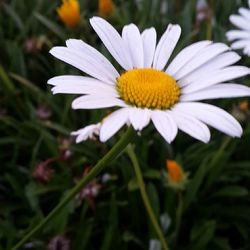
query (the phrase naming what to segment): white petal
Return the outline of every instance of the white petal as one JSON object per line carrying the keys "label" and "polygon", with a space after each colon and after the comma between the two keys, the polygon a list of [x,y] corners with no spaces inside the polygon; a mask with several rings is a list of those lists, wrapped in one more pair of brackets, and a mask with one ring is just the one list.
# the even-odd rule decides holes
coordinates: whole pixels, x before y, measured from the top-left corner
{"label": "white petal", "polygon": [[231,41],[238,39],[250,39],[250,33],[249,31],[237,30],[230,30],[232,31],[228,31],[226,34],[228,40]]}
{"label": "white petal", "polygon": [[82,129],[80,129],[71,133],[72,134],[70,135],[77,136],[76,141],[76,143],[87,140],[89,138],[91,138],[95,136],[95,135],[99,135],[100,125],[102,124],[98,123],[96,124],[92,124],[87,126]]}
{"label": "white petal", "polygon": [[105,57],[98,51],[81,40],[75,39],[70,39],[66,41],[66,44],[68,48],[74,51],[85,60],[88,58],[95,64],[97,70],[101,72],[109,79],[115,83],[116,82],[116,78],[119,77],[119,74],[112,64],[108,61],[106,57]]}
{"label": "white petal", "polygon": [[110,137],[111,137],[127,122],[128,118],[128,109],[126,108],[124,109],[120,109],[112,113],[107,117],[103,120],[103,122],[101,126],[100,135],[100,140],[103,142],[107,141]]}
{"label": "white petal", "polygon": [[151,110],[147,109],[136,108],[133,108],[129,109],[129,120],[134,129],[140,131],[145,127],[147,126],[150,121],[151,115]]}
{"label": "white petal", "polygon": [[72,94],[102,94],[106,96],[110,96],[117,97],[119,96],[115,88],[114,87],[96,79],[88,77],[79,76],[63,75],[64,76],[59,76],[49,79],[48,84],[55,85],[52,89],[53,94],[61,93]]}
{"label": "white petal", "polygon": [[151,68],[155,52],[156,42],[156,32],[154,28],[151,28],[144,30],[142,33],[143,51],[144,55],[144,68]]}
{"label": "white petal", "polygon": [[189,63],[188,63],[181,68],[175,76],[175,79],[178,80],[190,73],[207,62],[211,59],[228,50],[229,50],[229,47],[226,45],[222,43],[216,43],[207,46],[199,53],[190,60]]}
{"label": "white petal", "polygon": [[243,53],[246,55],[250,56],[250,43],[249,46],[248,46],[243,49]]}
{"label": "white petal", "polygon": [[72,84],[73,82],[76,83],[84,81],[89,82],[91,82],[93,79],[94,83],[95,81],[102,82],[91,77],[87,77],[76,75],[60,75],[62,76],[57,76],[49,79],[47,83],[53,86],[58,86],[56,85],[64,84],[64,82],[68,82]]}
{"label": "white petal", "polygon": [[209,104],[195,102],[191,103],[179,103],[172,109],[180,111],[186,114],[188,114],[213,127],[220,131],[224,132],[224,133],[233,137],[240,137],[242,134],[242,129],[240,125],[235,118],[225,111],[215,106]]}
{"label": "white petal", "polygon": [[239,8],[239,12],[244,18],[248,19],[249,22],[250,20],[250,10],[246,8],[241,8],[243,7]]}
{"label": "white petal", "polygon": [[100,95],[86,95],[76,98],[72,103],[72,108],[75,109],[89,109],[104,108],[117,106],[120,107],[126,107],[127,105],[121,100],[113,97]]}
{"label": "white petal", "polygon": [[226,52],[212,59],[181,79],[178,81],[178,85],[182,87],[183,87],[190,84],[196,80],[201,78],[201,81],[206,78],[211,76],[212,72],[215,70],[221,69],[234,63],[240,60],[241,57],[236,53],[234,52]]}
{"label": "white petal", "polygon": [[231,15],[229,18],[232,24],[233,24],[237,27],[241,29],[250,31],[249,21],[245,18],[241,16],[237,15]]}
{"label": "white petal", "polygon": [[228,83],[224,84],[220,84],[208,87],[209,88],[203,89],[203,90],[188,94],[185,94],[181,96],[180,101],[193,101],[204,100],[222,98],[228,98],[239,97],[250,96],[250,88],[246,86],[241,85],[237,84]]}
{"label": "white petal", "polygon": [[197,42],[181,50],[178,54],[166,69],[166,73],[167,73],[173,77],[175,77],[175,75],[180,69],[182,67],[192,59],[199,52],[210,44],[211,44],[211,41],[199,41],[201,42]]}
{"label": "white petal", "polygon": [[170,112],[172,112],[172,116],[174,119],[176,123],[178,128],[184,132],[188,134],[192,137],[197,139],[205,143],[209,142],[210,138],[210,132],[208,128],[205,124],[201,122],[197,119],[178,110],[174,110]]}
{"label": "white petal", "polygon": [[103,19],[99,17],[94,17],[90,19],[90,23],[93,28],[100,38],[105,46],[116,60],[124,69],[128,70],[133,68],[132,61],[131,61],[125,44],[118,32],[113,28],[113,26]]}
{"label": "white petal", "polygon": [[181,33],[181,29],[179,25],[175,25],[169,24],[165,32],[160,39],[160,40],[156,48],[153,64],[153,68],[160,70],[162,70],[165,66],[173,51],[180,37]]}
{"label": "white petal", "polygon": [[124,42],[127,46],[127,50],[129,51],[130,57],[134,68],[143,68],[144,64],[143,49],[142,39],[140,33],[140,32],[136,25],[132,24],[124,26],[124,27],[122,31],[122,38]]}
{"label": "white petal", "polygon": [[210,73],[212,74],[206,75],[198,79],[197,79],[187,86],[182,89],[182,93],[185,94],[191,93],[208,87],[209,86],[227,81],[233,79],[245,76],[246,75],[250,74],[250,69],[244,66],[231,66],[223,69],[217,70]]}
{"label": "white petal", "polygon": [[65,47],[55,47],[50,50],[51,54],[57,58],[81,70],[89,75],[107,83],[114,85],[114,82],[106,77],[104,73],[99,71],[97,66],[93,60],[88,57],[84,58],[83,58],[76,52]]}
{"label": "white petal", "polygon": [[231,48],[236,50],[238,49],[242,49],[246,47],[250,46],[250,39],[247,40],[245,39],[243,40],[236,41],[231,44]]}
{"label": "white petal", "polygon": [[154,111],[152,112],[152,116],[151,118],[153,123],[155,127],[165,140],[169,143],[170,143],[173,141],[177,134],[177,127],[175,122],[169,113],[169,111],[167,112],[161,111],[157,110],[159,111]]}

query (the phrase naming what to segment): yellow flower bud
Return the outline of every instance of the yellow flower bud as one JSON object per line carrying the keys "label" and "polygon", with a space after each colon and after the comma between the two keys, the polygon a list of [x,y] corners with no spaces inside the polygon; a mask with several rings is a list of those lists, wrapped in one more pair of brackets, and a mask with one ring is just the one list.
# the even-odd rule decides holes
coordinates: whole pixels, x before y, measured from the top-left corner
{"label": "yellow flower bud", "polygon": [[57,12],[59,17],[64,24],[69,27],[74,27],[78,24],[79,24],[81,18],[80,15],[80,6],[78,1],[76,0],[63,0],[63,1],[62,5],[58,8],[57,7]]}

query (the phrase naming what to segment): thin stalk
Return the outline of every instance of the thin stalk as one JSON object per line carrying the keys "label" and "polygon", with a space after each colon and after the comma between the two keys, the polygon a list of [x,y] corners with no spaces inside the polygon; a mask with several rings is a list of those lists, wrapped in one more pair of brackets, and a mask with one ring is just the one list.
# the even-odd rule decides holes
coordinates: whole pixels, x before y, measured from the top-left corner
{"label": "thin stalk", "polygon": [[177,242],[180,229],[181,221],[183,210],[183,200],[182,191],[179,191],[178,194],[178,205],[176,213],[176,223],[174,237],[174,245],[175,247]]}
{"label": "thin stalk", "polygon": [[61,211],[76,195],[79,191],[83,188],[94,178],[113,160],[119,156],[130,142],[131,142],[135,134],[134,130],[130,127],[126,132],[107,154],[101,159],[98,162],[85,177],[78,182],[69,192],[67,196],[48,214],[46,218],[27,234],[23,237],[23,239],[16,244],[11,250],[16,250],[20,248],[23,244],[39,231]]}
{"label": "thin stalk", "polygon": [[209,16],[210,14],[210,18],[208,18],[207,23],[206,38],[208,40],[212,40],[213,33],[212,35],[213,30],[211,29],[213,29],[212,25],[213,19],[213,0],[211,0],[210,3],[209,9],[210,13]]}
{"label": "thin stalk", "polygon": [[144,181],[142,175],[140,167],[136,156],[132,145],[128,145],[127,149],[128,155],[131,161],[134,168],[135,173],[139,187],[143,202],[155,231],[158,236],[162,246],[164,250],[169,250],[169,248],[166,241],[163,233],[150,203],[149,198],[147,194]]}

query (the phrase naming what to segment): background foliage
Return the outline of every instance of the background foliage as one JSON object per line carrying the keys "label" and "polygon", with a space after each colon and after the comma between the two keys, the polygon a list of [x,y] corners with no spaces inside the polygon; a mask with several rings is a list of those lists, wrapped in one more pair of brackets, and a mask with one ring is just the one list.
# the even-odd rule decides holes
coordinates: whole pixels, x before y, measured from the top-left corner
{"label": "background foliage", "polygon": [[[48,79],[56,75],[67,74],[81,74],[77,70],[53,58],[48,52],[53,45],[63,45],[66,38],[81,38],[100,50],[112,60],[89,25],[88,18],[98,14],[97,1],[80,0],[82,20],[78,26],[70,29],[64,26],[56,14],[56,9],[61,2],[46,0],[1,0],[0,8],[0,141],[0,250],[9,249],[43,218],[67,192],[114,143],[119,135],[105,144],[94,141],[75,144],[69,133],[90,123],[98,121],[104,111],[71,111],[71,103],[73,96],[62,95],[52,96],[46,83]],[[180,133],[173,145],[167,145],[151,126],[145,130],[136,139],[136,151],[154,210],[161,223],[168,241],[172,250],[250,250],[250,159],[249,155],[250,139],[249,110],[240,110],[238,106],[240,100],[221,100],[216,103],[240,118],[245,133],[241,139],[231,139],[212,130],[212,141],[206,145]],[[32,240],[25,245],[23,249],[102,249],[146,249],[155,250],[159,249],[154,232],[144,208],[129,158],[125,153],[118,161],[111,163],[107,171],[97,178],[88,188],[92,190],[99,190],[98,195],[84,195],[84,191]],[[107,18],[119,31],[124,24],[135,22],[142,29],[155,25],[159,35],[163,32],[169,22],[178,23],[182,26],[182,37],[175,53],[184,46],[198,40],[205,39],[226,42],[225,33],[231,26],[228,20],[229,15],[236,12],[241,5],[246,6],[246,1],[224,0],[208,1],[209,6],[205,9],[206,19],[197,22],[196,1],[166,0],[155,0],[127,1],[117,0],[115,12]],[[167,184],[165,159],[176,159],[189,174],[189,183],[183,192],[174,191]],[[250,66],[250,60],[243,56],[241,63]],[[250,85],[250,79],[245,79],[243,84]]]}

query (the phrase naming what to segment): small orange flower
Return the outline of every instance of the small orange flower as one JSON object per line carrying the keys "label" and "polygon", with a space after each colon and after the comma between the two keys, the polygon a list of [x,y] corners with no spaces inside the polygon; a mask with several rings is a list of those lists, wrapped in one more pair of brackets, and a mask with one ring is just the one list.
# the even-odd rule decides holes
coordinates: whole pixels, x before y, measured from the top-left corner
{"label": "small orange flower", "polygon": [[114,5],[112,0],[99,0],[99,6],[98,4],[99,14],[102,16],[108,16],[112,14],[114,9]]}
{"label": "small orange flower", "polygon": [[181,167],[176,161],[172,160],[166,160],[166,165],[168,172],[168,180],[169,186],[170,186],[176,189],[184,189],[185,186],[187,182],[187,173],[185,173]]}
{"label": "small orange flower", "polygon": [[170,179],[174,182],[179,182],[183,180],[184,174],[184,173],[181,167],[176,161],[172,160],[167,160],[166,163],[168,171],[168,172]]}
{"label": "small orange flower", "polygon": [[242,101],[239,103],[239,109],[243,112],[247,112],[249,109],[249,102],[246,100]]}
{"label": "small orange flower", "polygon": [[81,17],[80,16],[80,6],[78,1],[76,0],[63,0],[63,1],[62,5],[58,8],[57,7],[57,12],[59,17],[66,26],[71,27],[71,28],[76,26],[80,21]]}

